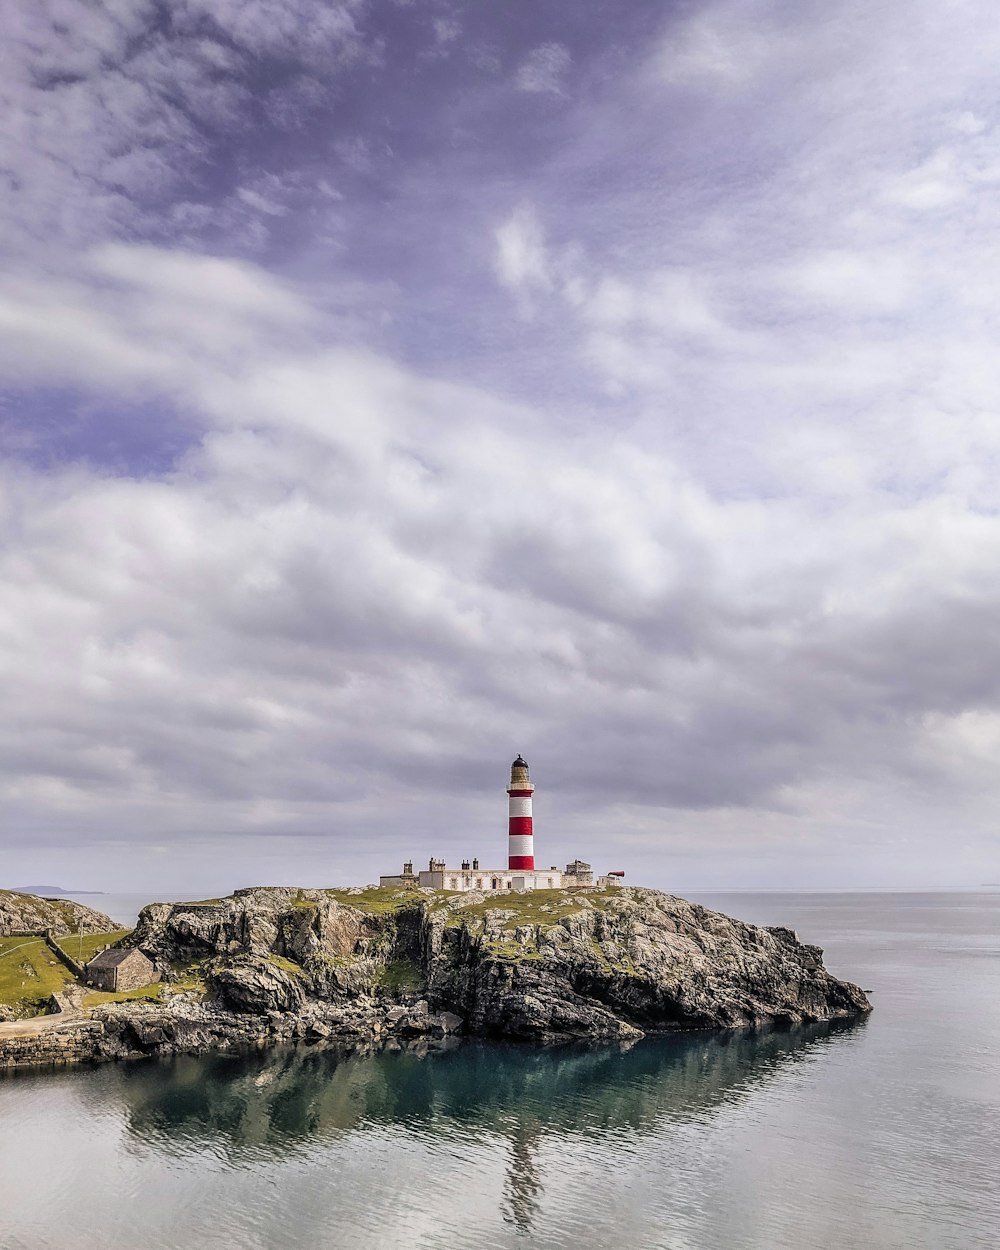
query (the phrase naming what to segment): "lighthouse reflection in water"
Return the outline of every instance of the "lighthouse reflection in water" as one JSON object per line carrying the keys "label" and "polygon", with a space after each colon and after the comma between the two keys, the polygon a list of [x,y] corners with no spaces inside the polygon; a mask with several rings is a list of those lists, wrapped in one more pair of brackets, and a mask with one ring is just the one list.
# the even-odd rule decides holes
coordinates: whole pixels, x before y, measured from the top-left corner
{"label": "lighthouse reflection in water", "polygon": [[[144,1239],[145,1247],[254,1246],[366,1247],[522,1245],[524,1236],[555,1247],[610,1245],[597,1230],[630,1224],[629,1204],[670,1197],[646,1191],[659,1171],[662,1185],[685,1153],[683,1138],[730,1114],[758,1090],[849,1031],[824,1025],[809,1030],[728,1037],[690,1036],[612,1047],[536,1049],[469,1042],[432,1054],[423,1042],[414,1050],[341,1058],[331,1051],[292,1048],[239,1057],[190,1057],[72,1073],[73,1091],[99,1119],[117,1114],[132,1158],[156,1163],[157,1182],[143,1197],[144,1220],[167,1235]],[[127,1244],[94,1212],[92,1241],[82,1232],[72,1245],[114,1250]],[[618,1179],[593,1210],[587,1177],[618,1168]],[[208,1176],[215,1177],[211,1234],[198,1196]],[[662,1244],[642,1235],[636,1226],[629,1245]],[[664,1173],[664,1149],[676,1155]]]}

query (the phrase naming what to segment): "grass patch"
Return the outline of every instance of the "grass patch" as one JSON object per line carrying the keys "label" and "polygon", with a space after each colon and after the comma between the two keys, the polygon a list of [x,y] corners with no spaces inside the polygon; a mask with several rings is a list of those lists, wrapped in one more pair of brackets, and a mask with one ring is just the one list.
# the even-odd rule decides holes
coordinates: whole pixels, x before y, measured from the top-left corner
{"label": "grass patch", "polygon": [[187,992],[194,992],[203,996],[207,993],[206,975],[208,960],[203,960],[192,963],[177,961],[171,963],[162,983],[166,997]]}
{"label": "grass patch", "polygon": [[196,975],[191,975],[177,980],[163,983],[171,995],[176,994],[192,992],[203,995],[207,992],[207,986],[204,978]]}
{"label": "grass patch", "polygon": [[[483,919],[490,913],[499,911],[514,913],[504,919],[504,928],[510,930],[524,924],[555,924],[564,916],[585,909],[583,898],[593,903],[595,892],[548,889],[520,893],[509,891],[492,895],[482,902],[456,909],[451,913],[447,922],[447,927],[458,927],[469,917]],[[449,894],[445,896],[462,898],[462,895]]]}
{"label": "grass patch", "polygon": [[63,989],[65,985],[74,981],[73,977],[41,939],[0,938],[0,1002],[9,1005],[23,1006],[24,1014],[37,1014],[44,1006],[50,995]]}
{"label": "grass patch", "polygon": [[140,1000],[161,1001],[162,982],[155,984],[117,993],[110,992],[94,991],[86,995],[83,1001],[83,1007],[93,1007],[108,1003]]}
{"label": "grass patch", "polygon": [[303,968],[297,963],[284,957],[273,954],[266,955],[266,962],[292,975],[303,976]]}
{"label": "grass patch", "polygon": [[[354,908],[367,914],[380,916],[394,914],[426,899],[424,892],[417,890],[393,887],[379,887],[354,893],[346,889],[328,889],[321,892],[327,896],[346,906]],[[296,905],[313,906],[307,902],[301,904],[296,901]]]}
{"label": "grass patch", "polygon": [[526,948],[515,942],[492,941],[484,943],[483,950],[486,955],[501,962],[518,963],[541,961],[542,957],[539,951]]}
{"label": "grass patch", "polygon": [[98,952],[128,936],[133,931],[128,928],[105,933],[76,935],[78,934],[63,935],[55,938],[57,945],[72,958],[83,965],[89,962]]}
{"label": "grass patch", "polygon": [[401,959],[389,963],[379,970],[374,979],[375,985],[392,993],[396,993],[419,990],[422,986],[423,979],[419,969],[411,960]]}

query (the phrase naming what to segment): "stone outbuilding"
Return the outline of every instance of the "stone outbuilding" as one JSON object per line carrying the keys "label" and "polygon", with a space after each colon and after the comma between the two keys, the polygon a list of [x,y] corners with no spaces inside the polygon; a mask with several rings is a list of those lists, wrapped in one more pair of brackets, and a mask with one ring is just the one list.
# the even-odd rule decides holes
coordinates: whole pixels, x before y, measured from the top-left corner
{"label": "stone outbuilding", "polygon": [[87,982],[96,989],[118,993],[147,986],[160,980],[160,976],[151,960],[137,949],[110,948],[101,952],[88,963],[85,970]]}

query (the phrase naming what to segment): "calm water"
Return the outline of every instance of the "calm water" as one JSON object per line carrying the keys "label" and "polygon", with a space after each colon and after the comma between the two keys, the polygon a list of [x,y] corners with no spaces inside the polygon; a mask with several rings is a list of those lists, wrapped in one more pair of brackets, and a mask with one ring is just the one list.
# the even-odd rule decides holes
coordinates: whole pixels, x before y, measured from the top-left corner
{"label": "calm water", "polygon": [[[140,910],[149,903],[158,900],[147,894],[117,893],[96,893],[89,896],[74,896],[91,907],[106,914],[123,927],[135,926]],[[204,894],[178,895],[170,894],[169,899],[176,902],[195,901],[205,897]]]}
{"label": "calm water", "polygon": [[700,1250],[966,1249],[1000,1246],[1000,893],[944,895],[705,895],[700,901],[754,921],[788,924],[826,948],[828,967],[873,989],[876,1013],[861,1026],[725,1039],[694,1037],[612,1049],[546,1051],[473,1045],[425,1058],[396,1054],[342,1061],[315,1051],[285,1051],[238,1059],[187,1059],[0,1079],[0,1245],[6,1250],[212,1250],[520,1247]]}

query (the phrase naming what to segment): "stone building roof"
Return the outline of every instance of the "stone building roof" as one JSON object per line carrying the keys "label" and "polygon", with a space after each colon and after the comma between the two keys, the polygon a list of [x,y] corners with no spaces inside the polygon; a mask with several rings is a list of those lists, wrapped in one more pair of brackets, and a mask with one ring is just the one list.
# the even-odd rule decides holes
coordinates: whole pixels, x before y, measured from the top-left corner
{"label": "stone building roof", "polygon": [[132,948],[125,949],[108,949],[101,952],[97,955],[87,964],[87,968],[97,968],[97,969],[118,967],[133,955],[139,955],[144,959],[142,952]]}

